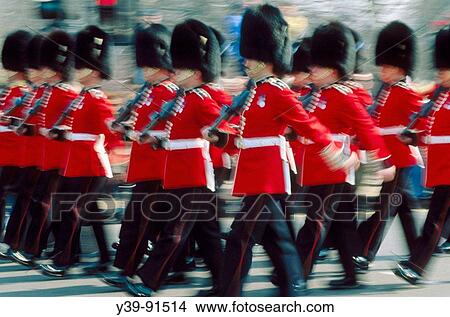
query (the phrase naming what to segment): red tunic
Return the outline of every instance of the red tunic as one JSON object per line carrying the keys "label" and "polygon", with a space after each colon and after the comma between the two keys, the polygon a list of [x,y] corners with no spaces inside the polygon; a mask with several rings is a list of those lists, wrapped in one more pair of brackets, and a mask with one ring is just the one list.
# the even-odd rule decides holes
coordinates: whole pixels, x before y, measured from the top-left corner
{"label": "red tunic", "polygon": [[[24,141],[23,141],[21,149],[21,167],[38,167],[40,163],[40,156],[36,153],[42,153],[45,139],[42,135],[37,134],[32,136],[23,136]],[[33,100],[28,107],[24,109],[23,117],[26,117],[28,112],[42,96],[45,89],[43,85],[38,88]],[[27,124],[39,125],[41,120],[40,120],[39,116],[34,116],[27,121]]]}
{"label": "red tunic", "polygon": [[[301,156],[303,145],[298,138],[297,140],[293,140],[289,141],[290,146],[292,149],[293,154],[295,162],[297,166],[297,173],[299,169],[301,162]],[[308,85],[305,85],[305,86],[301,88],[297,88],[293,87],[292,90],[297,93],[298,98],[306,96],[311,93],[312,89],[312,87]]]}
{"label": "red tunic", "polygon": [[[244,145],[240,152],[233,191],[233,195],[255,195],[263,193],[274,194],[290,193],[289,166],[287,161],[285,143],[282,136],[287,126],[292,127],[296,132],[305,136],[317,143],[321,149],[331,143],[328,129],[319,123],[315,117],[309,116],[303,108],[295,93],[281,80],[270,77],[258,82],[255,95],[248,109],[243,114],[246,120],[242,138]],[[273,140],[274,146],[270,144]]]}
{"label": "red tunic", "polygon": [[[220,107],[222,107],[225,105],[231,105],[232,101],[231,96],[224,91],[219,85],[210,83],[209,84],[205,84],[200,87],[205,90]],[[215,168],[219,168],[224,167],[223,154],[225,152],[225,148],[220,148],[214,145],[210,145],[210,154],[214,169]],[[234,139],[231,139],[229,141],[233,143]]]}
{"label": "red tunic", "polygon": [[[322,89],[316,92],[315,97],[308,108],[310,113],[314,114],[320,122],[330,130],[337,145],[344,148],[344,152],[349,156],[351,152],[357,149],[351,145],[351,140],[353,136],[357,137],[362,147],[366,150],[378,152],[378,158],[387,158],[389,154],[377,129],[366,110],[359,101],[359,99],[348,86],[340,84],[333,84]],[[343,170],[333,171],[327,166],[325,162],[319,155],[322,146],[315,144],[310,144],[309,140],[304,140],[305,145],[303,151],[301,160],[301,171],[299,183],[303,186],[310,186],[328,184],[336,184],[345,182],[354,183],[354,171]]]}
{"label": "red tunic", "polygon": [[[167,152],[162,149],[154,150],[153,147],[147,144],[140,144],[136,142],[133,142],[131,151],[127,177],[127,182],[131,183],[150,180],[162,180],[164,175],[165,163]],[[136,132],[142,130],[149,122],[149,116],[154,112],[160,110],[161,105],[175,97],[178,87],[170,81],[166,81],[153,87],[149,98],[145,104],[137,109],[138,116],[135,128]],[[165,128],[165,122],[163,122],[154,128],[155,131],[163,132]]]}
{"label": "red tunic", "polygon": [[72,114],[73,121],[71,127],[71,133],[68,133],[68,141],[62,142],[68,144],[68,155],[66,164],[62,174],[65,177],[75,177],[100,176],[113,177],[107,151],[118,143],[119,136],[112,133],[108,127],[107,122],[114,119],[112,105],[103,92],[97,89],[89,89],[80,105]]}
{"label": "red tunic", "polygon": [[[70,85],[64,83],[60,83],[53,86],[51,94],[48,103],[42,105],[41,109],[43,121],[43,127],[47,129],[51,129],[63,112],[76,97],[78,95]],[[64,169],[67,158],[68,150],[68,142],[64,142],[52,140],[45,138],[44,143],[43,150],[40,154],[41,157],[39,166],[41,170]]]}
{"label": "red tunic", "polygon": [[[21,150],[22,152],[24,138],[18,135],[6,125],[0,123],[0,166],[21,166]],[[26,82],[15,82],[17,83],[12,83],[10,87],[5,89],[0,98],[0,110],[4,112],[11,108],[15,100],[23,96],[30,88]],[[16,117],[22,118],[22,108],[20,107],[14,111],[9,115]]]}
{"label": "red tunic", "polygon": [[427,187],[434,187],[440,185],[450,185],[450,95],[449,90],[440,93],[435,102],[433,108],[425,122],[424,131],[421,138],[422,144],[427,146],[427,156],[426,165],[425,182]]}
{"label": "red tunic", "polygon": [[178,114],[171,121],[173,124],[169,137],[169,141],[164,180],[164,188],[168,189],[198,187],[208,187],[211,191],[215,190],[213,167],[209,153],[209,143],[202,139],[201,129],[212,124],[220,113],[220,107],[204,89],[197,88],[187,92],[184,101],[184,105]]}
{"label": "red tunic", "polygon": [[353,94],[357,97],[359,101],[363,106],[367,108],[373,104],[373,99],[370,93],[360,84],[356,82],[352,81],[346,81],[344,84],[350,88],[353,92]]}
{"label": "red tunic", "polygon": [[422,97],[411,89],[405,82],[401,81],[391,86],[387,86],[384,91],[380,93],[375,112],[372,116],[376,124],[379,128],[388,149],[392,155],[390,159],[393,165],[398,168],[402,168],[415,165],[417,164],[417,159],[411,150],[409,146],[404,144],[398,139],[398,135],[409,122],[412,114],[420,110],[422,103]]}

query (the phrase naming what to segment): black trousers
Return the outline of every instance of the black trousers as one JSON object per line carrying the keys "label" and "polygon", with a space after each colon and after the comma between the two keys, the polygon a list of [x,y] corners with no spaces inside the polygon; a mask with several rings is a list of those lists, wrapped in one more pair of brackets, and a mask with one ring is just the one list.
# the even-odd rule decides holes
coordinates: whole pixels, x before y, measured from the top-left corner
{"label": "black trousers", "polygon": [[[119,235],[120,243],[115,256],[114,266],[122,270],[122,274],[130,277],[134,275],[144,256],[147,246],[147,242],[149,238],[155,240],[158,235],[159,228],[162,226],[163,222],[151,221],[151,214],[150,209],[155,210],[154,204],[156,199],[161,199],[163,194],[161,181],[155,180],[149,181],[138,182],[133,189],[132,197],[126,208]],[[153,198],[148,194],[162,194]]]}
{"label": "black trousers", "polygon": [[412,269],[421,274],[423,274],[427,266],[431,259],[436,247],[437,246],[449,211],[450,201],[450,185],[442,185],[434,188],[434,192],[431,199],[428,214],[422,230],[422,233],[412,250],[411,255],[408,262]]}
{"label": "black trousers", "polygon": [[361,252],[361,242],[357,233],[357,219],[354,204],[355,197],[353,186],[346,183],[333,184],[307,187],[305,195],[298,195],[302,201],[308,204],[305,223],[297,235],[296,244],[302,261],[304,272],[304,276],[308,277],[312,271],[319,252],[327,238],[332,241],[339,251],[340,257],[346,276],[351,278],[355,278],[355,269],[351,257]]}
{"label": "black trousers", "polygon": [[21,242],[23,239],[27,224],[27,218],[29,207],[34,189],[40,172],[36,167],[27,167],[19,169],[18,174],[19,182],[16,200],[8,223],[6,229],[4,241],[12,250],[17,251],[21,246]]}
{"label": "black trousers", "polygon": [[272,195],[264,194],[260,196],[249,196],[244,198],[241,214],[237,215],[232,225],[232,229],[226,243],[225,252],[225,261],[223,273],[224,289],[223,296],[241,296],[243,283],[250,269],[252,261],[252,249],[256,242],[263,245],[273,264],[278,275],[280,283],[280,296],[290,296],[294,294],[293,283],[302,279],[301,264],[294,242],[289,231],[284,212],[282,209],[282,202],[286,197],[283,195]]}
{"label": "black trousers", "polygon": [[354,186],[346,183],[343,187],[336,210],[334,214],[328,234],[325,239],[325,243],[333,243],[339,253],[340,260],[347,278],[356,278],[355,266],[353,262],[353,256],[359,256],[362,252],[362,244],[357,229],[358,225],[357,216],[357,212],[355,208],[356,196],[354,192]]}
{"label": "black trousers", "polygon": [[305,193],[290,197],[297,197],[301,201],[307,203],[305,223],[299,231],[296,238],[296,244],[303,266],[303,273],[306,279],[312,271],[313,266],[326,237],[332,217],[330,211],[333,200],[338,197],[334,195],[342,190],[344,184],[330,184],[328,185],[312,186],[305,188]]}
{"label": "black trousers", "polygon": [[[150,256],[144,264],[137,272],[137,274],[147,286],[156,291],[159,289],[183,248],[191,232],[193,232],[201,251],[205,256],[205,262],[209,267],[214,278],[218,273],[222,271],[223,259],[223,253],[219,236],[219,226],[214,203],[215,195],[204,188],[190,188],[184,189],[171,190],[167,197],[173,207],[171,212],[166,214],[164,218],[166,222]],[[220,285],[221,281],[213,281]]]}
{"label": "black trousers", "polygon": [[50,170],[46,171],[41,171],[37,176],[36,182],[31,196],[31,200],[28,207],[29,225],[24,234],[25,239],[24,242],[24,251],[34,256],[39,257],[47,245],[48,233],[48,215],[49,213],[51,196],[56,190],[59,178],[58,170]]}
{"label": "black trousers", "polygon": [[[363,250],[362,255],[367,257],[371,261],[373,261],[380,247],[387,230],[388,223],[398,214],[400,219],[406,240],[410,251],[412,250],[418,237],[417,228],[410,207],[409,196],[405,193],[404,188],[406,173],[406,169],[398,169],[393,181],[384,183],[380,193],[380,202],[378,207],[374,214],[366,220],[360,223],[358,228],[358,232],[363,243]],[[400,200],[398,198],[402,199],[399,204],[392,204]]]}
{"label": "black trousers", "polygon": [[99,211],[97,204],[97,200],[106,182],[107,177],[77,177],[73,178],[65,177],[61,177],[56,196],[53,197],[52,206],[53,210],[52,221],[59,223],[59,228],[57,236],[55,238],[55,255],[53,259],[54,264],[58,266],[69,266],[77,262],[80,249],[80,233],[82,221],[93,227],[96,240],[100,253],[100,262],[108,262],[109,258],[103,225],[103,221],[92,216],[94,214],[98,215]]}
{"label": "black trousers", "polygon": [[2,237],[5,214],[6,198],[7,194],[11,189],[14,185],[20,170],[20,168],[15,166],[3,166],[0,170],[0,237]]}

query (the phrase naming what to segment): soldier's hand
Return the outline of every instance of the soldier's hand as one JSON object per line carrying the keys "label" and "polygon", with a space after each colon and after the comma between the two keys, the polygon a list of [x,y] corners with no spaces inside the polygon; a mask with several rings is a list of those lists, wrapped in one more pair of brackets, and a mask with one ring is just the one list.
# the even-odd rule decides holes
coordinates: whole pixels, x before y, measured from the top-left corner
{"label": "soldier's hand", "polygon": [[138,113],[136,111],[132,111],[128,120],[122,123],[126,126],[132,128],[130,129],[134,129],[138,118]]}
{"label": "soldier's hand", "polygon": [[202,137],[206,140],[212,143],[218,142],[219,141],[219,137],[214,133],[211,131],[210,127],[204,127],[201,131]]}
{"label": "soldier's hand", "polygon": [[404,135],[398,135],[397,138],[403,143],[407,145],[411,145],[413,144],[413,140],[412,137],[411,137]]}
{"label": "soldier's hand", "polygon": [[382,181],[384,182],[390,182],[394,180],[396,172],[396,168],[395,166],[391,166],[391,167],[383,169],[377,172],[377,176],[384,180]]}
{"label": "soldier's hand", "polygon": [[153,136],[150,135],[146,133],[143,133],[139,135],[138,140],[137,140],[139,144],[153,144],[157,142],[157,139]]}
{"label": "soldier's hand", "polygon": [[126,136],[132,141],[140,142],[139,141],[140,137],[140,133],[133,130],[129,130],[128,132],[127,130]]}
{"label": "soldier's hand", "polygon": [[9,117],[3,116],[3,113],[0,118],[0,122],[6,125],[10,125],[11,123],[11,118]]}
{"label": "soldier's hand", "polygon": [[356,171],[360,166],[360,161],[356,152],[352,152],[348,159],[345,160],[343,166],[344,164],[344,169],[349,170],[349,169],[353,169]]}

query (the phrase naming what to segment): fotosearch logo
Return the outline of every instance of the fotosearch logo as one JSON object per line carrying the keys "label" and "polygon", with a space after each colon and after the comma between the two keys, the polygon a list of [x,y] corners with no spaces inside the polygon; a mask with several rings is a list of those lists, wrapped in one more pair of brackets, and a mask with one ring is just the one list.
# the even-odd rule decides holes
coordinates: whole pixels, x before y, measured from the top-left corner
{"label": "fotosearch logo", "polygon": [[185,192],[181,196],[174,193],[162,192],[164,193],[133,193],[130,198],[130,194],[120,194],[90,193],[86,194],[74,193],[53,193],[51,200],[51,219],[56,222],[61,221],[64,217],[76,215],[80,221],[93,222],[117,219],[116,211],[126,209],[121,218],[123,222],[134,221],[138,217],[157,222],[165,222],[177,219],[184,221],[210,221],[216,219],[233,217],[238,221],[283,221],[296,215],[305,214],[307,219],[311,221],[345,221],[366,220],[368,216],[374,214],[382,221],[390,220],[389,210],[394,209],[402,204],[403,198],[399,193],[387,194],[382,194],[378,197],[359,196],[349,193],[330,194],[325,197],[315,194],[306,193],[294,194],[288,196],[263,194],[255,196],[245,196],[240,198],[234,209],[221,206],[218,195],[214,193]]}

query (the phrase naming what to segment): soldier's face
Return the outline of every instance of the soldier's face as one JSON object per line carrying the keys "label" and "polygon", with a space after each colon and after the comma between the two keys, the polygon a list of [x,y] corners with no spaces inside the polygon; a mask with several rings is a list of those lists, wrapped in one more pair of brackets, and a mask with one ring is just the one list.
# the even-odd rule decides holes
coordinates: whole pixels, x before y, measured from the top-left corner
{"label": "soldier's face", "polygon": [[317,86],[319,87],[332,83],[338,79],[336,75],[337,73],[334,69],[317,66],[313,66],[311,67],[310,68],[310,78],[312,82],[313,83]]}
{"label": "soldier's face", "polygon": [[93,70],[85,68],[81,68],[83,69],[77,69],[75,72],[75,80],[80,83],[80,84],[85,85],[85,82],[90,78],[92,73],[93,73]]}
{"label": "soldier's face", "polygon": [[404,78],[406,74],[403,69],[400,68],[395,66],[389,65],[381,65],[379,68],[380,79],[384,82],[389,84],[393,84]]}
{"label": "soldier's face", "polygon": [[48,68],[44,68],[41,72],[41,75],[44,81],[46,81],[50,83],[52,83],[51,81],[57,74],[56,72]]}
{"label": "soldier's face", "polygon": [[450,69],[439,69],[437,74],[439,83],[443,86],[446,87],[450,87]]}
{"label": "soldier's face", "polygon": [[195,87],[197,79],[196,73],[198,73],[194,70],[188,69],[177,69],[175,72],[175,80],[177,84],[181,87],[186,88],[190,88]]}
{"label": "soldier's face", "polygon": [[248,76],[253,79],[258,79],[264,72],[266,68],[266,64],[263,62],[255,60],[249,59],[245,59],[244,64],[245,70]]}
{"label": "soldier's face", "polygon": [[145,67],[141,70],[143,70],[144,77],[147,81],[152,82],[154,82],[157,76],[160,71],[160,69],[159,68]]}
{"label": "soldier's face", "polygon": [[44,79],[42,75],[43,74],[43,70],[39,69],[29,69],[28,74],[28,79],[34,84],[39,85],[43,83],[44,81]]}
{"label": "soldier's face", "polygon": [[310,77],[310,73],[302,72],[292,73],[293,77],[293,82],[292,84],[297,87],[301,87],[300,88],[310,83],[311,81]]}

